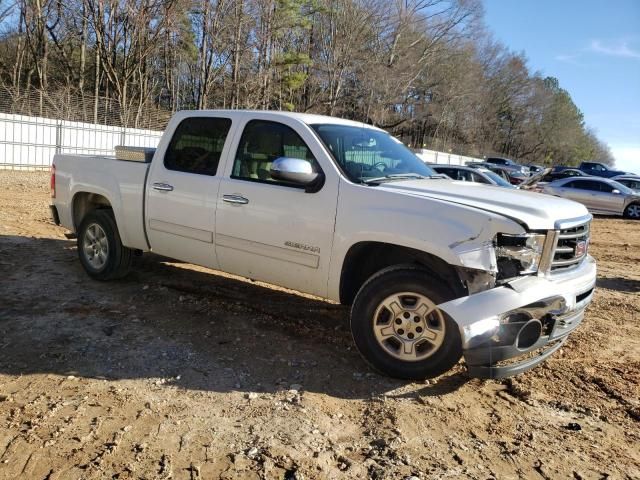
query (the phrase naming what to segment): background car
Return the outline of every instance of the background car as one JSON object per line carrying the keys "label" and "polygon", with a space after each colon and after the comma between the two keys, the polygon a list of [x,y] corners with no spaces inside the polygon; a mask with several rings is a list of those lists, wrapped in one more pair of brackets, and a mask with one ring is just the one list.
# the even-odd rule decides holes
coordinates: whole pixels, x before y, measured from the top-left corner
{"label": "background car", "polygon": [[530,173],[529,167],[527,166],[521,165],[511,159],[502,157],[487,157],[485,161],[487,163],[500,166],[512,171],[516,171],[526,175]]}
{"label": "background car", "polygon": [[545,175],[539,182],[551,182],[560,179],[572,177],[589,177],[592,176],[577,169],[570,168],[568,169],[556,170],[554,169]]}
{"label": "background car", "polygon": [[489,170],[501,177],[508,182],[513,185],[518,185],[524,181],[529,176],[510,168],[500,165],[493,164],[485,162],[469,162],[466,166],[474,168],[484,168]]}
{"label": "background car", "polygon": [[624,185],[613,180],[597,177],[569,177],[571,178],[557,180],[548,184],[543,187],[543,192],[552,195],[570,199],[581,203],[594,214],[621,215],[625,217],[640,220],[640,195]]}
{"label": "background car", "polygon": [[585,176],[591,176],[576,169],[565,169],[561,170],[546,168],[539,172],[533,174],[519,186],[532,191],[541,192],[545,185],[558,179]]}
{"label": "background car", "polygon": [[513,185],[519,185],[527,179],[529,175],[513,169],[506,166],[498,165],[488,163],[483,166],[488,169],[499,175]]}
{"label": "background car", "polygon": [[465,166],[448,165],[442,164],[431,164],[430,167],[437,172],[446,175],[452,179],[462,181],[467,181],[479,183],[488,184],[509,188],[515,188],[509,182],[500,176],[488,169],[481,167],[474,168]]}
{"label": "background car", "polygon": [[547,167],[538,172],[533,173],[523,182],[518,186],[518,188],[529,191],[541,193],[543,187],[547,182],[542,182],[542,180],[550,171],[551,173],[551,168]]}
{"label": "background car", "polygon": [[621,175],[612,178],[612,180],[616,181],[637,192],[640,192],[640,175]]}
{"label": "background car", "polygon": [[625,174],[625,172],[611,169],[610,167],[605,164],[597,162],[582,162],[579,167],[580,170],[586,173],[597,176],[608,178]]}
{"label": "background car", "polygon": [[545,167],[540,166],[538,165],[531,164],[527,165],[531,174],[537,173],[542,171]]}

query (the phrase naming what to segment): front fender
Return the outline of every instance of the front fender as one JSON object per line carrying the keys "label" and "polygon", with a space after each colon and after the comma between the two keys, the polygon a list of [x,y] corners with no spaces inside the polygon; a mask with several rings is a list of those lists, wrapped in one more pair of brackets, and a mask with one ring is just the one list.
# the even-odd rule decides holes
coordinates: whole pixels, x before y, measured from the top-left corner
{"label": "front fender", "polygon": [[453,266],[493,272],[497,270],[493,243],[496,233],[524,233],[524,228],[515,222],[499,215],[463,205],[451,203],[441,200],[401,195],[352,184],[342,185],[340,194],[328,286],[329,297],[335,300],[339,299],[340,278],[345,257],[352,246],[361,242],[380,242],[414,249],[428,253]]}

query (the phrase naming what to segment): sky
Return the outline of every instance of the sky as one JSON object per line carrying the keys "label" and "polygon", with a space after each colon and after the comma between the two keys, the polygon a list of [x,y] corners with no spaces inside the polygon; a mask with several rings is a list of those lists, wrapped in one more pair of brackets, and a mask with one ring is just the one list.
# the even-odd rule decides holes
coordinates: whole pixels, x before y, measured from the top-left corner
{"label": "sky", "polygon": [[525,52],[531,71],[538,71],[544,76],[553,76],[559,79],[560,86],[569,92],[578,108],[583,112],[586,125],[594,129],[599,138],[609,144],[616,161],[616,167],[623,170],[640,173],[640,0],[485,0],[485,20],[494,37],[516,52]]}

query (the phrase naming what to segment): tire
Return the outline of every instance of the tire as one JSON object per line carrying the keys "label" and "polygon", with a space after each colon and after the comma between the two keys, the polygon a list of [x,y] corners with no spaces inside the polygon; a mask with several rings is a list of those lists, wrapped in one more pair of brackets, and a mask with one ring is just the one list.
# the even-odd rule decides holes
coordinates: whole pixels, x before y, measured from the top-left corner
{"label": "tire", "polygon": [[[387,268],[375,274],[362,286],[353,303],[350,322],[353,338],[359,352],[371,366],[382,373],[395,378],[417,380],[435,377],[451,369],[459,360],[462,354],[460,333],[457,324],[436,306],[455,297],[439,278],[422,268],[407,265]],[[404,347],[410,344],[414,347]]]}
{"label": "tire", "polygon": [[94,279],[104,281],[122,278],[127,275],[131,267],[133,251],[122,244],[114,216],[110,209],[98,209],[90,212],[85,216],[78,229],[77,244],[80,261],[88,275]]}
{"label": "tire", "polygon": [[631,203],[625,208],[624,213],[624,217],[630,219],[636,220],[640,220],[640,203]]}

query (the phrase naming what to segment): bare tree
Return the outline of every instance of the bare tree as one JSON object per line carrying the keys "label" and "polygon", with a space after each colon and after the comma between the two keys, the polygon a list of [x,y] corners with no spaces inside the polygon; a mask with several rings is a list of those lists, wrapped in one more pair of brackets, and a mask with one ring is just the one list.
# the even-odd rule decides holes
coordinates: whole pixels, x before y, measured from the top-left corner
{"label": "bare tree", "polygon": [[[262,108],[311,111],[352,118],[386,128],[410,144],[477,155],[497,153],[543,163],[560,162],[571,164],[597,155],[610,160],[610,152],[585,125],[581,112],[557,82],[529,70],[526,57],[493,40],[484,27],[481,0],[0,0],[0,87],[13,101],[8,108],[125,125],[147,125],[149,118],[166,118],[178,108]],[[29,99],[36,97],[35,110]]]}

